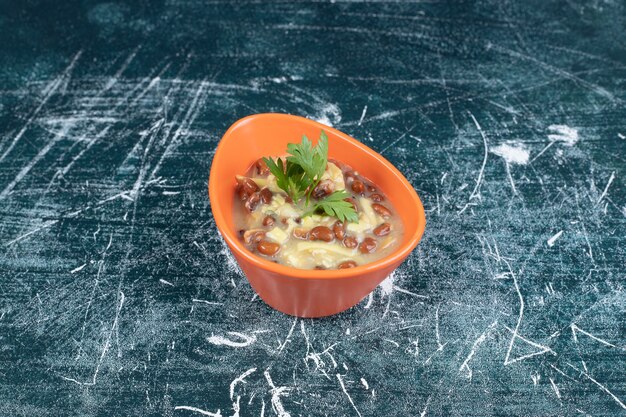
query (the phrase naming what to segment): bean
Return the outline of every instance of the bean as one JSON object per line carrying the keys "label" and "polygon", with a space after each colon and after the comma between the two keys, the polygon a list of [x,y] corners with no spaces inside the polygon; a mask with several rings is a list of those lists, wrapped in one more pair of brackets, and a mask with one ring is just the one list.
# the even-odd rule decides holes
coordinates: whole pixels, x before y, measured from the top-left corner
{"label": "bean", "polygon": [[358,243],[356,239],[354,237],[348,236],[343,239],[343,245],[348,248],[352,249],[357,247]]}
{"label": "bean", "polygon": [[271,191],[267,188],[263,188],[260,192],[260,197],[264,204],[268,204],[271,203],[273,195]]}
{"label": "bean", "polygon": [[308,231],[304,229],[300,228],[296,228],[293,230],[293,234],[295,238],[303,240],[308,240]]}
{"label": "bean", "polygon": [[387,218],[391,216],[391,211],[381,204],[375,203],[372,206],[373,210],[377,213],[384,218]]}
{"label": "bean", "polygon": [[319,182],[312,192],[312,196],[317,199],[321,199],[333,193],[335,188],[333,180],[326,179]]}
{"label": "bean", "polygon": [[369,192],[373,193],[376,192],[376,188],[370,185],[370,186],[367,187]]}
{"label": "bean", "polygon": [[380,194],[376,193],[372,193],[369,198],[373,201],[376,202],[380,202],[384,201],[384,197]]}
{"label": "bean", "polygon": [[276,243],[272,242],[269,242],[265,240],[261,240],[257,245],[257,249],[260,253],[268,256],[272,256],[276,254],[280,249],[280,245]]}
{"label": "bean", "polygon": [[344,173],[344,176],[346,180],[350,178],[352,179],[356,179],[358,175],[358,172],[351,170]]}
{"label": "bean", "polygon": [[288,219],[284,217],[280,217],[282,218],[280,220],[283,225],[287,225],[288,221]]}
{"label": "bean", "polygon": [[256,192],[252,194],[244,204],[245,208],[250,212],[254,211],[261,199],[260,194]]}
{"label": "bean", "polygon": [[309,234],[309,240],[321,240],[327,242],[331,242],[334,238],[333,231],[332,233],[331,229],[325,226],[317,226],[312,229]]}
{"label": "bean", "polygon": [[354,180],[354,181],[351,186],[352,190],[356,193],[360,194],[364,192],[365,187],[362,181],[358,180]]}
{"label": "bean", "polygon": [[293,201],[291,197],[289,196],[288,195],[285,199],[286,203],[291,204],[293,203]]}
{"label": "bean", "polygon": [[264,227],[265,226],[270,227],[274,225],[275,221],[275,219],[271,216],[267,216],[263,219],[262,223]]}
{"label": "bean", "polygon": [[264,158],[261,158],[256,161],[255,165],[257,173],[257,174],[262,175],[268,175],[270,171],[267,165],[263,159]]}
{"label": "bean", "polygon": [[337,239],[342,240],[345,236],[345,229],[346,225],[340,221],[337,221],[333,224],[332,229]]}
{"label": "bean", "polygon": [[364,254],[368,254],[374,252],[376,249],[377,245],[377,241],[370,237],[368,237],[363,240],[359,246],[359,251]]}
{"label": "bean", "polygon": [[326,268],[324,266],[318,265],[313,269],[318,270],[325,270]]}
{"label": "bean", "polygon": [[355,261],[351,260],[347,261],[345,261],[341,263],[338,265],[338,269],[344,269],[353,268],[357,266],[357,264]]}
{"label": "bean", "polygon": [[260,242],[265,236],[266,232],[260,229],[250,229],[252,230],[245,231],[243,235],[244,242],[247,244],[256,243]]}
{"label": "bean", "polygon": [[242,181],[242,186],[244,190],[247,194],[251,194],[258,191],[259,189],[258,185],[252,179],[248,178],[244,178]]}
{"label": "bean", "polygon": [[358,212],[358,208],[355,200],[354,199],[349,197],[343,200],[346,201],[350,203],[355,211],[356,212]]}
{"label": "bean", "polygon": [[244,188],[242,184],[239,184],[237,188],[237,193],[241,201],[246,201],[249,196],[249,195]]}
{"label": "bean", "polygon": [[391,230],[391,225],[388,223],[383,223],[374,229],[373,233],[377,236],[382,237],[380,236],[385,236],[389,234]]}

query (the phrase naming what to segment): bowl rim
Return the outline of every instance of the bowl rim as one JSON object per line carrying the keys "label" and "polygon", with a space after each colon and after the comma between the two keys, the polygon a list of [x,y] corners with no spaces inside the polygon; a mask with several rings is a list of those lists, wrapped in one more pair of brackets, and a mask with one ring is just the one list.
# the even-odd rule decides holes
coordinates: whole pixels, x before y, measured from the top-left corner
{"label": "bowl rim", "polygon": [[[384,157],[364,144],[344,133],[334,128],[304,117],[281,113],[260,113],[247,116],[238,120],[231,125],[221,138],[214,154],[209,175],[208,190],[211,208],[216,225],[222,237],[232,251],[249,262],[254,266],[287,277],[299,279],[342,279],[355,277],[390,267],[403,261],[419,243],[424,232],[426,221],[424,208],[416,191],[400,171]],[[218,167],[215,162],[219,157],[224,144],[238,126],[259,118],[266,118],[273,119],[279,123],[286,120],[295,120],[300,123],[307,124],[334,134],[373,157],[386,168],[387,172],[401,182],[408,192],[408,198],[416,208],[417,226],[406,242],[389,255],[376,261],[352,268],[332,270],[310,270],[294,268],[269,261],[250,252],[237,237],[234,231],[227,226],[226,218],[221,208],[215,173]]]}

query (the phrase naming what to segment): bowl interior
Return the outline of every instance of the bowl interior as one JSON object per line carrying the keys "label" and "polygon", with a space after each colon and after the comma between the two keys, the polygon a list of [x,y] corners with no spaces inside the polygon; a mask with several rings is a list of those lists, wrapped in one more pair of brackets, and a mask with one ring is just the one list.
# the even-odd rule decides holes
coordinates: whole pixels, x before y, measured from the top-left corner
{"label": "bowl interior", "polygon": [[[322,128],[329,138],[329,157],[346,163],[373,182],[391,201],[404,225],[405,233],[397,252],[410,252],[421,238],[425,225],[425,219],[423,207],[415,191],[401,173],[388,161],[371,149],[340,131],[302,117],[280,114],[259,114],[242,119],[231,126],[222,139],[216,151],[211,169],[209,187],[212,208],[218,227],[229,244],[249,254],[236,237],[233,215],[235,176],[243,174],[259,157],[285,154],[288,143],[300,142],[303,133],[316,143]],[[258,257],[253,257],[274,267],[277,265]],[[388,258],[384,258],[376,262],[364,266],[379,264]]]}

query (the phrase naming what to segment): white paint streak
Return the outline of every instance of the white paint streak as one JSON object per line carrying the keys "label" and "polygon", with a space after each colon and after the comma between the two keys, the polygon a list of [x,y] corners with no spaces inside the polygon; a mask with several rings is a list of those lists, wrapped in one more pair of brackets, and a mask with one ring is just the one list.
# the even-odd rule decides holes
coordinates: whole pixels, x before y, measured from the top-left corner
{"label": "white paint streak", "polygon": [[43,225],[24,234],[6,243],[5,246],[9,246],[20,241],[37,232],[46,228],[50,227],[55,224],[58,223],[58,220],[49,220],[51,221],[46,221]]}
{"label": "white paint streak", "polygon": [[600,383],[592,377],[586,372],[580,370],[576,368],[572,365],[568,363],[567,364],[567,365],[579,372],[595,384],[603,391],[607,393],[618,404],[624,409],[626,409],[626,404],[625,404],[605,386]]}
{"label": "white paint streak", "polygon": [[575,324],[571,324],[571,328],[575,342],[578,342],[577,333],[581,333],[593,339],[606,346],[614,348],[618,348],[617,346],[588,332],[580,328]]}
{"label": "white paint streak", "polygon": [[553,247],[556,241],[562,236],[563,232],[563,230],[562,230],[558,232],[550,238],[548,239],[547,243],[548,247]]}
{"label": "white paint streak", "polygon": [[256,368],[250,368],[232,381],[229,387],[229,389],[230,399],[233,400],[235,388],[238,383],[246,383],[245,378],[253,373],[258,369]]}
{"label": "white paint streak", "polygon": [[341,114],[338,107],[332,103],[325,103],[320,109],[318,115],[314,119],[318,122],[331,127],[333,126],[333,123],[339,123],[341,120]]}
{"label": "white paint streak", "polygon": [[394,288],[395,272],[392,272],[386,279],[379,284],[379,286],[383,294],[388,296],[392,293],[393,293]]}
{"label": "white paint streak", "polygon": [[473,373],[470,367],[469,368],[469,363],[474,356],[477,351],[479,346],[483,343],[490,334],[493,329],[497,324],[498,320],[495,320],[474,342],[470,352],[460,367],[458,372],[462,372],[465,369],[467,372],[467,378],[471,380]]}
{"label": "white paint streak", "polygon": [[278,417],[290,417],[290,414],[285,410],[281,400],[281,396],[287,396],[290,388],[283,386],[277,387],[274,383],[269,373],[269,369],[265,369],[264,375],[271,389],[270,391],[272,395],[271,402],[273,410]]}
{"label": "white paint streak", "polygon": [[78,267],[77,267],[70,271],[71,274],[74,274],[80,271],[86,267],[87,265],[87,263],[84,263],[84,264]]}
{"label": "white paint streak", "polygon": [[[231,347],[239,348],[246,347],[250,345],[256,341],[256,335],[251,335],[249,336],[242,333],[236,332],[228,332],[227,335],[235,338],[235,340],[231,339],[221,336],[217,336],[213,335],[207,338],[208,342],[215,345],[223,345]],[[236,340],[240,338],[240,341]]]}
{"label": "white paint streak", "polygon": [[[508,261],[502,259],[506,264],[513,279],[514,285],[520,304],[518,317],[515,328],[512,332],[513,334],[510,340],[504,362],[504,366],[521,360],[544,353],[550,349],[523,338],[519,334],[519,330],[523,318],[525,305],[517,279],[516,275],[513,271]],[[510,360],[510,356],[517,337],[537,347],[544,349],[543,351],[537,352]]]}
{"label": "white paint streak", "polygon": [[14,188],[31,170],[57,143],[65,137],[71,126],[71,124],[65,124],[62,130],[56,134],[54,138],[47,143],[17,174],[13,180],[0,192],[0,200],[5,199],[11,192]]}
{"label": "white paint streak", "polygon": [[70,381],[75,383],[79,385],[88,386],[92,386],[96,384],[97,378],[99,371],[101,365],[110,347],[113,332],[117,330],[118,326],[119,319],[120,313],[124,303],[125,299],[124,293],[120,291],[119,295],[120,295],[115,317],[112,325],[108,333],[92,378],[91,382],[82,382],[70,377],[61,376],[62,379]]}
{"label": "white paint streak", "polygon": [[551,378],[549,378],[551,385],[558,399],[562,398],[560,392],[553,379]]}
{"label": "white paint streak", "polygon": [[515,142],[509,142],[497,146],[490,149],[492,153],[503,158],[507,164],[511,164],[526,165],[529,160],[529,151],[525,148],[524,144]]}
{"label": "white paint streak", "polygon": [[402,288],[395,285],[392,286],[393,290],[418,298],[428,299],[429,297],[412,292]]}
{"label": "white paint streak", "polygon": [[360,380],[363,386],[366,390],[369,390],[369,386],[368,382],[364,378],[360,378]]}
{"label": "white paint streak", "polygon": [[603,192],[597,201],[595,205],[597,206],[603,199],[607,194],[610,186],[614,180],[615,178],[615,172],[612,172],[610,177],[603,191]]}
{"label": "white paint streak", "polygon": [[[507,365],[524,360],[529,358],[547,353],[550,353],[556,356],[556,353],[552,349],[548,347],[532,341],[518,334],[514,338],[519,339],[532,346],[539,348],[541,350],[527,354],[508,361],[508,363],[505,359],[505,365]],[[505,325],[506,329],[512,333],[514,333],[514,330]]]}
{"label": "white paint streak", "polygon": [[206,301],[208,300],[198,299],[192,299],[192,302],[199,303],[201,303],[209,305],[222,305],[224,304],[220,302]]}
{"label": "white paint streak", "polygon": [[346,389],[342,378],[340,374],[338,373],[337,372],[336,376],[344,393],[348,399],[353,408],[359,417],[362,417],[361,413],[360,413],[351,397],[348,393]]}
{"label": "white paint streak", "polygon": [[279,347],[277,351],[279,354],[284,349],[286,345],[289,341],[292,334],[297,323],[298,318],[296,317],[290,329],[286,338],[282,344]]}
{"label": "white paint streak", "polygon": [[483,130],[472,113],[469,113],[476,127],[480,134],[483,141],[484,151],[484,156],[483,160],[475,186],[472,192],[469,197],[469,200],[462,209],[458,211],[459,215],[463,213],[470,205],[475,198],[480,198],[480,187],[482,183],[484,176],[484,172],[488,158],[488,149],[489,151],[488,142],[486,136]]}
{"label": "white paint streak", "polygon": [[548,139],[553,142],[561,142],[570,147],[575,145],[579,140],[579,135],[577,129],[570,127],[566,125],[558,125],[556,124],[548,126],[548,130],[553,133],[548,134]]}
{"label": "white paint streak", "polygon": [[37,115],[63,82],[70,73],[83,52],[81,49],[80,51],[76,53],[70,63],[63,72],[62,74],[48,84],[44,90],[44,96],[38,106],[20,130],[6,150],[3,153],[0,157],[0,162],[2,162],[15,146],[35,119]]}
{"label": "white paint streak", "polygon": [[358,122],[358,126],[360,126],[362,123],[367,111],[367,105],[365,105],[362,112],[361,116]]}
{"label": "white paint streak", "polygon": [[175,405],[174,410],[185,410],[195,412],[204,415],[212,417],[222,417],[221,410],[219,410],[215,413],[214,413],[194,407],[190,406],[176,406]]}

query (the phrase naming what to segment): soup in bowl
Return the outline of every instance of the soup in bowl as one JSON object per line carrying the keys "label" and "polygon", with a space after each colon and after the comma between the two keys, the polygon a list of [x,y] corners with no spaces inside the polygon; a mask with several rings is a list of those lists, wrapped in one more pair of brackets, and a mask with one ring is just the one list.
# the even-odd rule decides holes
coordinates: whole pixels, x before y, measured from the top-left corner
{"label": "soup in bowl", "polygon": [[[425,228],[425,217],[422,204],[414,189],[397,169],[379,154],[342,132],[305,118],[282,114],[258,114],[239,120],[228,129],[216,149],[209,178],[209,196],[216,225],[252,287],[269,306],[288,314],[303,317],[320,317],[335,314],[353,306],[366,296],[406,258],[419,242]],[[276,176],[269,170],[268,163],[277,175],[278,157],[283,161],[282,172],[287,172],[288,144],[295,145],[304,134],[310,138],[319,138],[322,131],[327,138],[327,162],[322,171],[303,182],[309,187],[292,194],[278,186]],[[344,210],[346,204],[330,204],[329,199],[347,203],[355,211]],[[311,147],[320,147],[319,139],[312,139]],[[332,190],[326,189],[330,185],[327,179],[333,183]]]}

